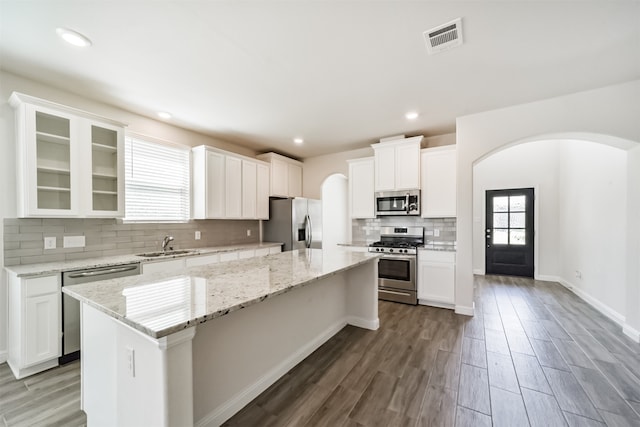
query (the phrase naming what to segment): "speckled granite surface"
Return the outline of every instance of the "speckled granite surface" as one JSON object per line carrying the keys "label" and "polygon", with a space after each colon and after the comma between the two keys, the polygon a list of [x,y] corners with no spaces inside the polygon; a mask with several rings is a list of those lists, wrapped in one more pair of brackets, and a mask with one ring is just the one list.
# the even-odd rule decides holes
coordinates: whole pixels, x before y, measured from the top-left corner
{"label": "speckled granite surface", "polygon": [[426,243],[420,250],[441,251],[452,252],[456,252],[456,246],[454,245],[432,244]]}
{"label": "speckled granite surface", "polygon": [[116,256],[85,259],[73,261],[53,262],[49,263],[7,266],[6,265],[5,269],[18,275],[18,277],[23,277],[55,274],[64,271],[97,267],[103,267],[138,262],[146,262],[166,260],[179,257],[203,255],[221,252],[239,251],[244,250],[275,247],[281,246],[281,243],[276,243],[264,242],[260,243],[243,244],[205,248],[199,248],[188,254],[173,255],[158,257],[144,257],[133,254]]}
{"label": "speckled granite surface", "polygon": [[191,268],[171,274],[163,273],[147,276],[135,276],[64,287],[63,292],[97,309],[154,338],[160,338],[183,329],[196,325],[324,278],[362,264],[374,261],[380,256],[372,253],[333,249],[328,252],[318,249],[298,250],[244,260],[226,262]]}

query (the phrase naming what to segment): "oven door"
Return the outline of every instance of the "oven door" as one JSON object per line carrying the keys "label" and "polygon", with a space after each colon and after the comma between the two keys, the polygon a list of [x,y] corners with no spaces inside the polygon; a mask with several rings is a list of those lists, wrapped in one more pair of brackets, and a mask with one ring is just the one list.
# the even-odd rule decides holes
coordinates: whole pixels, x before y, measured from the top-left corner
{"label": "oven door", "polygon": [[416,256],[385,255],[379,259],[378,268],[378,286],[381,288],[387,288],[416,291],[415,264],[416,260]]}

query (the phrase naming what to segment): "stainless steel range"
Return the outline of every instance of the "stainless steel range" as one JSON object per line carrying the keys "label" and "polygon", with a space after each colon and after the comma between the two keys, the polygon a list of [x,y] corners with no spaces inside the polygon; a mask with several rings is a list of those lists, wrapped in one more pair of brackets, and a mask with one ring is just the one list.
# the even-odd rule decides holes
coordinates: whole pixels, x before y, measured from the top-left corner
{"label": "stainless steel range", "polygon": [[393,227],[381,227],[381,240],[372,244],[368,248],[369,252],[384,253],[383,257],[379,259],[378,273],[379,299],[416,305],[417,303],[417,247],[424,245],[424,227]]}

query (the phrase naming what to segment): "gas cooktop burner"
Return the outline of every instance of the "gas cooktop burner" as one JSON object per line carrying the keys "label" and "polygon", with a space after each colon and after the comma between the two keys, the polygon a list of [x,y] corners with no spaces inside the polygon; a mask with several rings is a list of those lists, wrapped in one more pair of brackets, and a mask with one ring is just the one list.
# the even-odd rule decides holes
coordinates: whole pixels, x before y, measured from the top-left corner
{"label": "gas cooktop burner", "polygon": [[378,241],[373,243],[369,246],[376,247],[397,248],[414,248],[417,246],[416,245],[405,242],[396,242],[382,241]]}

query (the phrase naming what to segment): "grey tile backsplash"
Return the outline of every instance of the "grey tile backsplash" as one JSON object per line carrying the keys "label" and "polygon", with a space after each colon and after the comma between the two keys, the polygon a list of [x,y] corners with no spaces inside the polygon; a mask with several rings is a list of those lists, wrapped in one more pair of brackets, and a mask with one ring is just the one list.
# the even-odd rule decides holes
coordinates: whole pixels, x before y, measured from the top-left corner
{"label": "grey tile backsplash", "polygon": [[[124,223],[120,220],[110,219],[86,219],[19,218],[15,219],[4,219],[4,265],[13,265],[63,261],[105,256],[122,255],[150,251],[160,250],[162,240],[165,235],[171,235],[175,239],[170,245],[175,249],[206,247],[259,242],[259,220],[196,220],[185,223]],[[85,236],[85,248],[63,248],[63,236]],[[44,237],[56,237],[56,249],[44,249]],[[201,231],[201,240],[195,240],[195,231]],[[251,236],[247,236],[247,230],[251,230]]]}
{"label": "grey tile backsplash", "polygon": [[[387,216],[373,219],[356,219],[352,220],[352,241],[371,243],[380,240],[380,227],[385,226],[419,226],[424,227],[425,246],[448,246],[455,250],[456,242],[456,218],[435,218],[405,217]],[[439,236],[435,236],[435,230],[438,230]]]}

